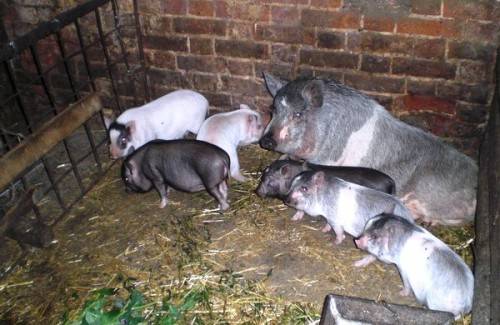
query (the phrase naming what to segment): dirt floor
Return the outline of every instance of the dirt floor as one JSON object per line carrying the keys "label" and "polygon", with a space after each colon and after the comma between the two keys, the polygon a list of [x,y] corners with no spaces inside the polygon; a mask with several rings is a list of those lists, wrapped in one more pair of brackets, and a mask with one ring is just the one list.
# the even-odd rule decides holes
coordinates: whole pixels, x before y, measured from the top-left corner
{"label": "dirt floor", "polygon": [[[223,215],[216,211],[216,202],[205,192],[190,194],[171,191],[168,208],[158,209],[159,197],[155,191],[145,194],[127,194],[119,177],[119,163],[115,165],[95,187],[54,230],[58,243],[45,250],[34,249],[20,258],[21,252],[13,241],[6,239],[2,245],[2,261],[0,283],[0,323],[57,324],[75,314],[97,288],[131,286],[143,292],[153,304],[201,285],[211,288],[210,311],[200,308],[195,317],[205,319],[205,323],[290,323],[304,323],[318,318],[325,295],[329,293],[363,297],[390,302],[416,305],[413,297],[401,297],[398,293],[403,287],[395,267],[376,262],[363,269],[357,269],[351,265],[365,255],[354,246],[350,236],[339,246],[333,246],[333,233],[321,233],[324,221],[307,217],[298,222],[291,221],[292,211],[276,199],[261,199],[253,192],[257,186],[261,170],[279,156],[253,145],[240,151],[244,174],[251,179],[243,184],[232,181],[230,185],[231,209]],[[470,226],[451,232],[447,229],[434,229],[438,234],[471,263],[470,245],[473,232]]]}

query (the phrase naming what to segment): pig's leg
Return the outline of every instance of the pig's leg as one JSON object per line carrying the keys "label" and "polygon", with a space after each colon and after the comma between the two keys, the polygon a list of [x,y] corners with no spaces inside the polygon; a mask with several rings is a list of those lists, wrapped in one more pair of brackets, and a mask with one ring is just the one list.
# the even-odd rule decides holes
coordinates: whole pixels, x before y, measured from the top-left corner
{"label": "pig's leg", "polygon": [[227,210],[229,207],[229,205],[227,201],[227,185],[222,185],[220,184],[225,183],[225,181],[224,181],[214,187],[210,188],[207,188],[207,191],[218,201],[220,210],[223,211]]}
{"label": "pig's leg", "polygon": [[235,147],[234,150],[230,150],[228,153],[230,157],[230,169],[231,177],[240,182],[244,182],[247,181],[247,178],[241,174],[240,169],[240,167],[237,152]]}
{"label": "pig's leg", "polygon": [[168,198],[167,196],[168,190],[168,186],[160,179],[156,180],[153,183],[159,194],[160,194],[161,200],[159,207],[161,208],[165,208],[168,202]]}
{"label": "pig's leg", "polygon": [[332,228],[327,222],[325,225],[321,230],[324,234],[325,233],[329,232]]}
{"label": "pig's leg", "polygon": [[398,293],[402,296],[407,296],[412,292],[411,287],[408,280],[407,279],[404,275],[401,275],[401,279],[402,277],[404,288]]}
{"label": "pig's leg", "polygon": [[297,221],[302,219],[304,215],[304,211],[299,210],[298,209],[294,215],[293,215],[292,219],[293,221]]}
{"label": "pig's leg", "polygon": [[365,257],[355,262],[354,265],[356,267],[364,267],[372,263],[372,262],[376,261],[376,257],[372,255],[366,255]]}
{"label": "pig's leg", "polygon": [[344,232],[343,227],[339,226],[332,226],[333,229],[336,235],[336,238],[334,243],[337,245],[341,244],[344,239],[345,239],[345,235]]}

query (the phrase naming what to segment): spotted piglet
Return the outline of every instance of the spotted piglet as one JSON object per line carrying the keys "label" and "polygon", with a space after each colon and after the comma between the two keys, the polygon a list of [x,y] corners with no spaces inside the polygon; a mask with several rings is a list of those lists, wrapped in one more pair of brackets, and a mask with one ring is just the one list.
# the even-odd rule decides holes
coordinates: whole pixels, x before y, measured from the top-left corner
{"label": "spotted piglet", "polygon": [[105,118],[106,127],[108,131],[110,142],[110,153],[112,158],[115,159],[129,155],[147,142],[158,139],[169,140],[182,138],[186,133],[190,132],[196,134],[204,121],[207,113],[209,104],[206,98],[201,94],[191,90],[181,89],[169,93],[151,102],[139,107],[128,109],[124,112],[114,121],[108,118]]}
{"label": "spotted piglet", "polygon": [[258,141],[262,135],[264,128],[261,115],[257,112],[252,110],[245,104],[241,104],[240,109],[229,112],[216,114],[210,117],[204,122],[199,131],[196,139],[205,141],[214,144],[223,149],[229,154],[231,162],[230,165],[230,171],[231,177],[241,182],[247,179],[241,174],[237,151],[238,147],[250,144]]}

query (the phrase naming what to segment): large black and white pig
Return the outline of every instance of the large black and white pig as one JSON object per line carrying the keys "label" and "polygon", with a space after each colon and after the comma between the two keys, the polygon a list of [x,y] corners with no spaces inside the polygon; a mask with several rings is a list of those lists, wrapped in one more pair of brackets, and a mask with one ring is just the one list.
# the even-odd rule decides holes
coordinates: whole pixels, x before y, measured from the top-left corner
{"label": "large black and white pig", "polygon": [[[361,167],[330,166],[318,165],[306,162],[304,163],[287,159],[285,160],[276,160],[264,170],[256,192],[261,197],[272,197],[284,200],[289,192],[293,180],[296,176],[305,171],[323,171],[332,177],[337,177],[343,180],[371,188],[390,194],[395,194],[395,182],[391,177],[379,171],[373,169]],[[304,212],[298,209],[291,220],[298,220],[302,219]]]}
{"label": "large black and white pig", "polygon": [[382,214],[369,220],[362,235],[354,241],[359,248],[372,254],[385,263],[396,264],[404,284],[404,288],[401,292],[402,295],[407,295],[413,292],[418,302],[425,305],[431,309],[453,313],[456,317],[470,312],[472,306],[474,279],[471,271],[461,258],[443,242],[423,228],[402,218],[389,214]]}
{"label": "large black and white pig", "polygon": [[110,153],[112,158],[115,159],[129,155],[147,142],[157,139],[169,140],[182,138],[188,132],[197,133],[206,117],[209,105],[207,99],[201,94],[191,90],[183,90],[185,89],[171,92],[159,98],[140,107],[128,109],[119,116],[114,122],[105,117],[105,121],[110,141]]}
{"label": "large black and white pig", "polygon": [[415,217],[434,224],[456,225],[473,220],[476,203],[477,165],[472,159],[459,152],[436,137],[420,129],[410,126],[395,118],[374,100],[363,94],[334,80],[312,79],[299,79],[287,82],[269,74],[264,74],[267,87],[274,99],[273,115],[260,142],[263,148],[280,152],[317,164],[328,165],[367,167],[382,171],[395,179],[397,187],[397,194],[407,206]]}
{"label": "large black and white pig", "polygon": [[292,183],[290,191],[285,199],[285,203],[312,216],[323,216],[336,234],[335,244],[339,244],[344,240],[346,232],[354,237],[358,236],[363,232],[366,222],[371,218],[383,212],[392,212],[405,218],[413,223],[412,215],[395,196],[363,186],[346,181],[322,171],[306,171],[295,177]]}
{"label": "large black and white pig", "polygon": [[251,110],[246,104],[241,104],[240,109],[229,112],[215,114],[204,121],[197,135],[196,139],[208,142],[216,145],[223,149],[229,154],[231,162],[230,172],[232,177],[241,182],[247,179],[241,174],[237,150],[238,146],[244,146],[258,141],[263,134],[264,128],[261,116],[258,112]]}
{"label": "large black and white pig", "polygon": [[225,210],[229,208],[227,200],[228,189],[227,180],[229,175],[230,159],[226,152],[217,146],[203,141],[182,139],[178,140],[158,140],[150,142],[140,148],[126,158],[123,163],[121,173],[127,190],[137,192],[149,192],[154,185],[161,198],[160,208],[164,208],[168,202],[167,194],[169,187],[186,192],[196,192],[205,190],[218,201],[220,210]]}

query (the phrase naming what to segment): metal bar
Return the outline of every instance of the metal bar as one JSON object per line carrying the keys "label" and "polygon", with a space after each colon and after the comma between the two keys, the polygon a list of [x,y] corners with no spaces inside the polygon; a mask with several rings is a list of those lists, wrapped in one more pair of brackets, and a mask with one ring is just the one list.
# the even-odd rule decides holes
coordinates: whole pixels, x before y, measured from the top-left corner
{"label": "metal bar", "polygon": [[13,92],[17,94],[16,99],[16,101],[20,109],[23,119],[27,126],[30,133],[34,132],[33,131],[31,127],[30,122],[26,114],[23,102],[21,99],[16,83],[9,65],[7,61],[4,61],[4,67],[7,73],[10,85],[11,85]]}
{"label": "metal bar", "polygon": [[133,0],[133,7],[135,24],[135,28],[136,36],[138,44],[139,51],[138,56],[139,54],[139,61],[142,67],[144,72],[143,79],[145,94],[147,101],[151,101],[151,94],[150,96],[147,74],[147,67],[145,62],[144,51],[142,36],[140,25],[140,21],[139,17],[137,0]]}
{"label": "metal bar", "polygon": [[118,93],[117,92],[115,82],[113,78],[111,69],[110,64],[110,60],[105,41],[103,37],[103,33],[102,24],[98,8],[96,8],[95,13],[97,24],[99,36],[105,59],[108,70],[107,70],[111,81],[112,89],[117,106],[118,110],[122,111],[119,101]]}
{"label": "metal bar", "polygon": [[[57,114],[57,108],[56,110],[55,100],[50,91],[47,83],[44,76],[42,74],[42,70],[38,55],[36,49],[33,45],[32,47],[30,47],[32,55],[35,61],[35,64],[37,71],[41,78],[41,80],[44,90],[48,97],[50,104],[54,110],[54,113]],[[74,162],[74,159],[68,146],[67,141],[63,138],[62,142],[71,164],[74,173],[81,191],[83,191],[83,184],[77,167]]]}
{"label": "metal bar", "polygon": [[[94,79],[91,72],[88,57],[86,51],[86,47],[85,47],[83,38],[78,20],[77,18],[75,21],[75,26],[82,54],[85,68],[91,84],[92,90],[95,91],[96,89],[95,82],[94,84]],[[95,42],[97,43],[97,39]]]}
{"label": "metal bar", "polygon": [[62,29],[67,25],[72,23],[76,19],[85,15],[93,11],[98,7],[106,4],[110,0],[92,0],[56,16],[55,18],[48,22],[41,23],[37,28],[13,41],[2,46],[0,50],[0,61],[4,61],[9,59],[15,55],[30,47],[34,46],[38,40],[43,38]]}
{"label": "metal bar", "polygon": [[[32,210],[33,210],[37,218],[40,220],[41,216],[40,210],[38,208],[34,203],[32,206]],[[26,192],[27,192],[28,186],[28,184],[24,176],[21,178],[21,182],[25,191]],[[31,200],[33,199],[31,198],[30,198]]]}
{"label": "metal bar", "polygon": [[114,26],[117,31],[116,35],[118,39],[119,44],[122,55],[120,59],[123,59],[126,67],[129,84],[132,83],[132,89],[134,101],[134,106],[137,106],[138,103],[136,90],[135,87],[135,76],[131,75],[130,70],[130,66],[128,60],[128,55],[125,49],[123,41],[121,37],[121,27],[119,19],[118,7],[115,0],[111,1],[112,6],[114,21]]}
{"label": "metal bar", "polygon": [[[65,206],[64,202],[56,186],[57,186],[57,182],[54,180],[54,176],[48,167],[47,164],[45,157],[40,158],[41,161],[48,178],[51,185],[47,191],[43,193],[42,197],[44,197],[52,190],[54,191],[56,198],[56,199],[58,203],[64,211],[66,207]],[[66,175],[65,173],[63,177]]]}

